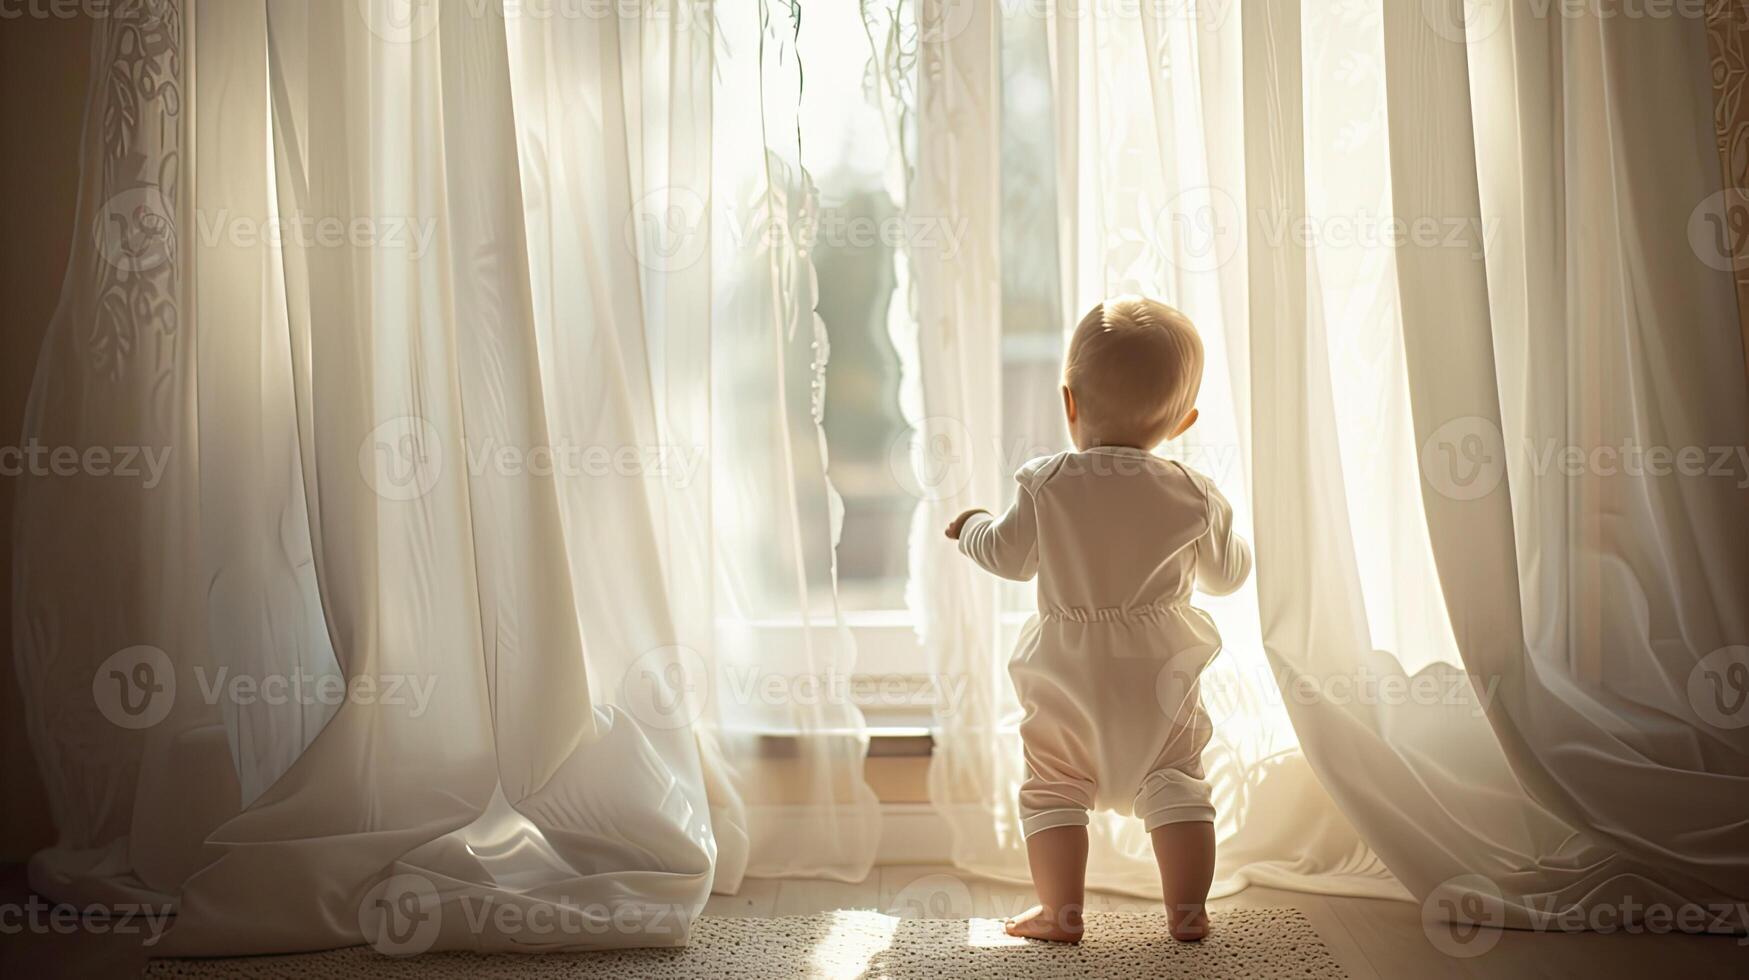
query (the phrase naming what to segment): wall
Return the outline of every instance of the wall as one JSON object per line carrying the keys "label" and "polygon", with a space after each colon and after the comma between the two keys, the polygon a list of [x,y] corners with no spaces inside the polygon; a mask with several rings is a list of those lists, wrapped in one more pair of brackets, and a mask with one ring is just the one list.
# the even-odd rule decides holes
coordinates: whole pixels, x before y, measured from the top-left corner
{"label": "wall", "polygon": [[[86,17],[8,17],[0,21],[0,201],[0,369],[0,445],[16,444],[21,429],[23,406],[38,349],[58,298],[72,237],[77,188],[78,148],[89,71],[92,24]],[[16,478],[0,477],[0,771],[0,862],[17,861],[52,841],[52,831],[41,787],[24,733],[12,655],[11,608],[12,504]],[[30,9],[10,4],[0,9],[9,15]]]}

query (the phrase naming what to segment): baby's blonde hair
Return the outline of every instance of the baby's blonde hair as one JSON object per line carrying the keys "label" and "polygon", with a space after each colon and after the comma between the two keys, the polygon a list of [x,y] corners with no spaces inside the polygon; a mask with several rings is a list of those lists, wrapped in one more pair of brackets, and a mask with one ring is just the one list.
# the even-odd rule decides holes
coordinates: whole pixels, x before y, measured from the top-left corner
{"label": "baby's blonde hair", "polygon": [[1183,313],[1158,301],[1137,297],[1126,297],[1095,305],[1079,323],[1069,343],[1064,369],[1064,382],[1074,395],[1080,427],[1100,441],[1151,448],[1168,438],[1195,406],[1203,371],[1203,346],[1195,326]]}

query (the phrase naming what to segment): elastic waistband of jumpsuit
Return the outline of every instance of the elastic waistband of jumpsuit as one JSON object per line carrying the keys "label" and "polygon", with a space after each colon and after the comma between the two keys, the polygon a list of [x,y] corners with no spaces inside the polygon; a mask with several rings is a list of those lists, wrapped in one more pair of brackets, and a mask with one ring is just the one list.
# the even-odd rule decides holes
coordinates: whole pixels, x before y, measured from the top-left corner
{"label": "elastic waistband of jumpsuit", "polygon": [[1129,607],[1105,607],[1095,608],[1060,606],[1041,607],[1039,613],[1041,620],[1059,620],[1085,623],[1099,622],[1148,621],[1179,613],[1190,607],[1188,600]]}

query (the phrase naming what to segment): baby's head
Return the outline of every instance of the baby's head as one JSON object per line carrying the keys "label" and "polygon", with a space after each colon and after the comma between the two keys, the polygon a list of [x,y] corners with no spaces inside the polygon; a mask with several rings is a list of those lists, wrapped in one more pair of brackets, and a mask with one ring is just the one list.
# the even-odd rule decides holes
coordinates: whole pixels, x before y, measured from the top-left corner
{"label": "baby's head", "polygon": [[1064,369],[1063,394],[1071,437],[1079,450],[1107,444],[1149,449],[1184,432],[1196,419],[1195,405],[1203,370],[1203,347],[1196,328],[1184,314],[1155,300],[1130,297],[1095,305],[1081,321],[1069,343]]}

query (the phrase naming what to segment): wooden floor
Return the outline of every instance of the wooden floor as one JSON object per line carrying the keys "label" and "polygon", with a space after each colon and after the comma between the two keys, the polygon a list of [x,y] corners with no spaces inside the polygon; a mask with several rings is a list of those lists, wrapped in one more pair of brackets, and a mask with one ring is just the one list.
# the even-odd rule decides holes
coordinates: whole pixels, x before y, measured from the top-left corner
{"label": "wooden floor", "polygon": [[[1403,902],[1325,897],[1256,887],[1213,903],[1214,907],[1291,906],[1302,910],[1350,977],[1428,980],[1477,977],[1682,978],[1749,977],[1749,946],[1730,936],[1547,934],[1503,931],[1472,943],[1470,949],[1485,948],[1479,955],[1457,958],[1434,947],[1422,925],[1419,905]],[[1027,907],[1032,897],[1026,888],[972,878],[943,866],[899,865],[877,868],[867,881],[854,884],[802,879],[748,880],[738,896],[712,896],[705,913],[728,916],[781,916],[853,908],[953,916],[1004,917]],[[6,930],[7,919],[0,917],[0,977],[44,977],[139,976],[147,958],[137,939],[93,934],[42,935]],[[1158,904],[1115,895],[1089,895],[1090,910],[1145,912],[1159,910]],[[0,907],[13,906],[29,897],[20,868],[0,870]]]}

